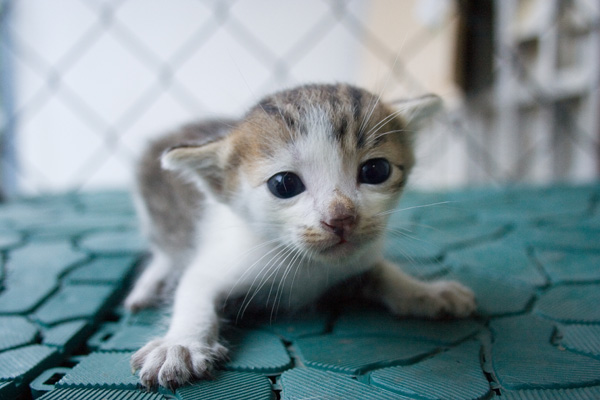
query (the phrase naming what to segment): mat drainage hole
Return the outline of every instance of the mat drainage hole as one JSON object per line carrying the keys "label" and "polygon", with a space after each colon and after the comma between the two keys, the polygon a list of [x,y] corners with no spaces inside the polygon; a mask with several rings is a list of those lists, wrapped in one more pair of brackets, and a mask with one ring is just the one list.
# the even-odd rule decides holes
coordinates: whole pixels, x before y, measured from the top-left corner
{"label": "mat drainage hole", "polygon": [[114,312],[107,312],[109,313],[105,314],[103,320],[105,321],[112,322],[116,322],[120,321],[121,317],[117,314]]}
{"label": "mat drainage hole", "polygon": [[56,372],[45,381],[44,380],[44,385],[53,385],[60,381],[65,375],[65,373],[62,373]]}

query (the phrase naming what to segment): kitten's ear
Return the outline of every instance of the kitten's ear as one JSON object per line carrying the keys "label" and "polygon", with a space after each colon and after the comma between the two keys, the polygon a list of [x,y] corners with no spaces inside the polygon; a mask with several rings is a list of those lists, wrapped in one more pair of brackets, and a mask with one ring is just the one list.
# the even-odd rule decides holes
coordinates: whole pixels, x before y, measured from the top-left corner
{"label": "kitten's ear", "polygon": [[164,152],[161,158],[161,165],[163,169],[181,172],[199,182],[219,198],[223,193],[225,177],[225,168],[224,168],[228,147],[225,139],[215,141],[198,145],[183,145],[171,147]]}
{"label": "kitten's ear", "polygon": [[425,120],[440,111],[442,107],[442,101],[439,96],[432,94],[428,94],[426,95],[409,99],[401,99],[390,102],[391,106],[398,110],[400,115],[407,125],[407,129],[415,131],[419,130]]}

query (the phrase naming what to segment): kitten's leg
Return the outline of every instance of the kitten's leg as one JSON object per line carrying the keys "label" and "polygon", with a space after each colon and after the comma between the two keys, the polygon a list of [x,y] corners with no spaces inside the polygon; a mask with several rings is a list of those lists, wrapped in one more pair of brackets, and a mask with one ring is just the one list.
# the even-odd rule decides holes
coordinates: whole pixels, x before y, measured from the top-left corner
{"label": "kitten's leg", "polygon": [[152,258],[150,264],[144,270],[134,285],[132,290],[125,300],[124,304],[126,308],[134,312],[157,304],[161,299],[168,282],[173,278],[172,264],[170,258],[160,250],[154,249],[152,253]]}
{"label": "kitten's leg", "polygon": [[476,309],[476,304],[473,292],[458,282],[452,281],[442,281],[426,282],[418,280],[402,272],[399,267],[387,261],[381,261],[371,272],[371,281],[365,288],[365,294],[370,298],[380,301],[390,309],[395,315],[433,318],[443,316],[466,317],[472,314]]}
{"label": "kitten's leg", "polygon": [[225,348],[218,343],[219,327],[219,319],[215,309],[215,285],[211,277],[200,276],[196,270],[188,269],[183,275],[176,292],[172,319],[167,333],[164,337],[151,341],[133,355],[131,361],[132,368],[139,371],[139,376],[142,384],[147,387],[153,387],[159,384],[164,387],[173,388],[180,386],[192,380],[208,377],[215,362],[225,357],[227,352]]}

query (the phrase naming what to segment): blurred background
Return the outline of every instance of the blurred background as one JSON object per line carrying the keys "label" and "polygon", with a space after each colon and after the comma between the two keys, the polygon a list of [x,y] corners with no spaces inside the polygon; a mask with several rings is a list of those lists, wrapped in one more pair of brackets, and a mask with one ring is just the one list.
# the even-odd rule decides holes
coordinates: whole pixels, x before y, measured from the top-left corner
{"label": "blurred background", "polygon": [[443,189],[469,185],[542,184],[563,181],[578,183],[596,180],[600,172],[600,0],[52,0],[0,0],[0,193],[5,197],[53,192],[130,188],[133,164],[149,139],[190,120],[219,116],[240,116],[248,107],[269,92],[308,82],[348,82],[367,88],[389,100],[435,92],[445,100],[445,110],[418,136],[418,164],[410,184],[420,189]]}

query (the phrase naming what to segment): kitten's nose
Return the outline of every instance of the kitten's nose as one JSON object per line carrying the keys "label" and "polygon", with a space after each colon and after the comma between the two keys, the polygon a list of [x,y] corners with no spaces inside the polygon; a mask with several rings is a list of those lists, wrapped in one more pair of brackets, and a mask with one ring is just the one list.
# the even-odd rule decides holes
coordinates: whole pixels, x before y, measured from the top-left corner
{"label": "kitten's nose", "polygon": [[353,215],[342,215],[325,221],[321,221],[322,226],[327,230],[342,238],[351,231],[354,227],[356,223],[356,217]]}

